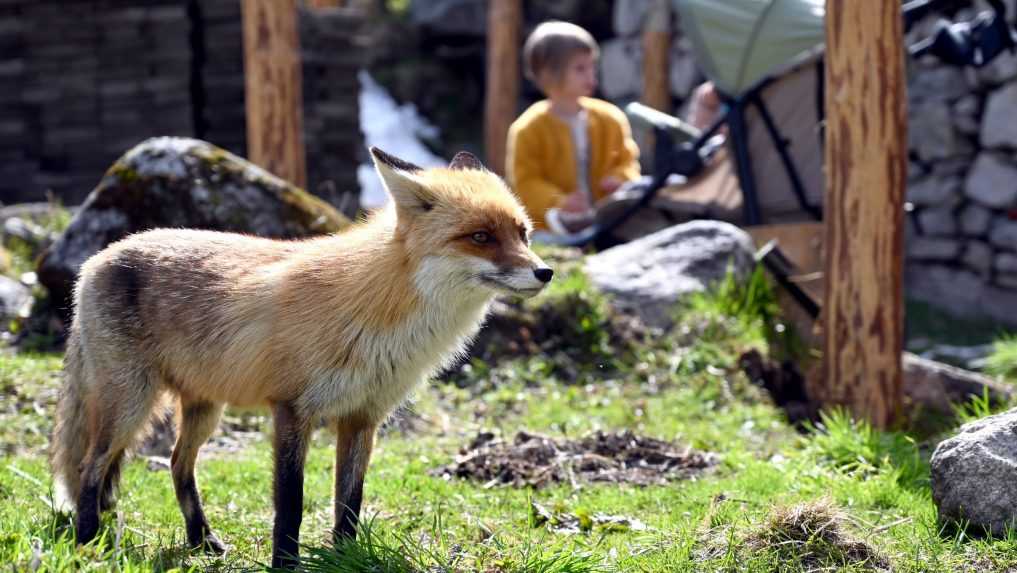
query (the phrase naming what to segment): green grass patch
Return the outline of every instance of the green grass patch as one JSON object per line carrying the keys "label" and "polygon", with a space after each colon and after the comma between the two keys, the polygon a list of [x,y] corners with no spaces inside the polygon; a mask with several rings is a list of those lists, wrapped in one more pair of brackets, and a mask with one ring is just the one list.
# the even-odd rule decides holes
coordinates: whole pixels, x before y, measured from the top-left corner
{"label": "green grass patch", "polygon": [[[733,282],[691,299],[681,311],[672,334],[633,342],[624,353],[597,331],[610,322],[608,307],[574,267],[536,306],[575,305],[575,316],[591,320],[567,326],[584,350],[612,360],[609,368],[562,369],[555,355],[521,356],[469,369],[462,381],[422,385],[410,409],[412,424],[395,424],[380,437],[366,480],[363,526],[357,539],[334,548],[330,542],[333,446],[328,432],[316,432],[306,468],[302,532],[304,567],[310,571],[428,572],[433,571],[535,572],[864,571],[885,567],[897,571],[994,571],[1017,567],[1017,538],[972,539],[962,531],[946,531],[938,522],[928,483],[928,454],[933,444],[902,432],[880,432],[837,411],[804,434],[793,429],[766,395],[737,370],[737,355],[749,348],[767,349],[777,325],[765,281],[748,288]],[[208,557],[185,548],[183,524],[168,472],[138,457],[127,463],[116,513],[105,515],[98,542],[76,548],[70,518],[53,510],[45,449],[60,381],[60,355],[2,354],[0,358],[0,446],[0,561],[16,570],[225,571],[257,569],[269,560],[272,523],[270,423],[230,412],[214,443],[240,428],[265,428],[266,434],[239,448],[207,447],[198,463],[197,478],[211,526],[232,549],[223,557]],[[522,430],[564,439],[623,429],[718,454],[718,466],[694,479],[647,486],[607,483],[561,483],[538,489],[516,489],[444,476],[434,470],[449,465],[480,431],[511,437]],[[638,526],[602,526],[604,515]],[[984,406],[971,404],[969,416],[984,414]],[[559,527],[570,518],[579,526]]]}

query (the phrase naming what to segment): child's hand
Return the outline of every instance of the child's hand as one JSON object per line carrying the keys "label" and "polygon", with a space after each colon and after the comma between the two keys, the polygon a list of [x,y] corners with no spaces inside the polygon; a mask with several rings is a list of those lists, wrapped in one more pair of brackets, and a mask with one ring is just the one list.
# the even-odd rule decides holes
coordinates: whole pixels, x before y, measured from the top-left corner
{"label": "child's hand", "polygon": [[584,213],[591,209],[591,206],[585,194],[578,191],[569,194],[564,197],[559,205],[559,207],[562,211],[570,213]]}
{"label": "child's hand", "polygon": [[601,189],[607,193],[612,193],[618,189],[622,185],[624,181],[616,176],[607,176],[602,179],[600,183]]}

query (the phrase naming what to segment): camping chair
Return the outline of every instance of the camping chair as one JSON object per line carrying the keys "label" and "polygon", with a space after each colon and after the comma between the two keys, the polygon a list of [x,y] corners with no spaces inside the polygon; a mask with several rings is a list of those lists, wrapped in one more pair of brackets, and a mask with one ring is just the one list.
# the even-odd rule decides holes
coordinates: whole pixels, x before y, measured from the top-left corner
{"label": "camping chair", "polygon": [[[628,239],[617,232],[637,214],[642,218],[658,206],[662,195],[682,196],[687,190],[697,197],[689,203],[685,219],[711,217],[753,228],[765,224],[822,220],[824,179],[822,170],[824,85],[822,59],[825,36],[823,0],[673,0],[702,71],[715,85],[723,103],[723,112],[703,133],[673,117],[637,104],[625,108],[634,124],[651,127],[655,136],[651,175],[628,189],[627,195],[618,197],[618,204],[603,211],[591,227],[572,235],[544,236],[540,240],[553,244],[605,248]],[[938,22],[933,37],[908,49],[913,56],[931,54],[950,64],[983,66],[1004,50],[1015,47],[1014,34],[1005,20],[1005,8],[1000,0],[990,0],[992,12],[983,13],[970,23]],[[708,171],[715,153],[729,154],[738,183],[739,212],[732,215],[725,186],[696,194],[699,177]],[[907,27],[937,7],[957,0],[914,0],[903,6],[903,16]],[[683,217],[679,208],[655,224],[665,226]],[[723,151],[716,137],[722,127],[728,130]],[[726,208],[710,210],[722,202]]]}

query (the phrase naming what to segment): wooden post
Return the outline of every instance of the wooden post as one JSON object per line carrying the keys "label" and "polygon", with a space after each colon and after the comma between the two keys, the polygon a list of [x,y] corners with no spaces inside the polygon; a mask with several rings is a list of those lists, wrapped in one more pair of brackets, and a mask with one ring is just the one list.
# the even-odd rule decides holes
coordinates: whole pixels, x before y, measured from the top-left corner
{"label": "wooden post", "polygon": [[304,0],[306,7],[317,9],[342,7],[346,5],[346,0]]}
{"label": "wooden post", "polygon": [[248,158],[276,175],[300,187],[306,186],[306,165],[302,125],[302,79],[298,29],[297,0],[242,0]]}
{"label": "wooden post", "polygon": [[643,56],[643,87],[641,103],[666,113],[672,113],[669,80],[669,54],[671,38],[670,27],[670,0],[655,0],[648,14],[642,38]]}
{"label": "wooden post", "polygon": [[861,2],[854,0],[827,0],[826,29],[826,144],[827,196],[825,212],[826,238],[826,283],[823,316],[825,402],[847,405],[857,418],[870,420],[878,428],[892,427],[902,410],[902,392],[903,307],[902,300],[903,211],[906,174],[906,102],[900,3],[895,1]]}
{"label": "wooden post", "polygon": [[499,174],[504,174],[507,135],[509,128],[517,113],[520,71],[519,62],[519,40],[522,17],[522,0],[490,0],[488,7],[487,73],[485,97],[485,149],[488,168]]}

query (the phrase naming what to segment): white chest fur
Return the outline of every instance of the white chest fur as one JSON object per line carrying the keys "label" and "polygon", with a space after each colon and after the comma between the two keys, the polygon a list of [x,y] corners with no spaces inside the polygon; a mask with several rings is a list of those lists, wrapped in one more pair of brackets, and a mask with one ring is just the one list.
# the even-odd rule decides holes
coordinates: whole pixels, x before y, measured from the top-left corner
{"label": "white chest fur", "polygon": [[472,283],[462,271],[462,266],[446,259],[429,258],[420,266],[414,278],[415,287],[420,294],[421,305],[398,326],[379,332],[365,332],[358,340],[355,354],[358,358],[354,367],[320,369],[311,373],[312,383],[298,405],[309,414],[339,416],[355,412],[365,412],[377,419],[387,415],[406,398],[416,384],[460,357],[483,322],[492,296],[491,292]]}

